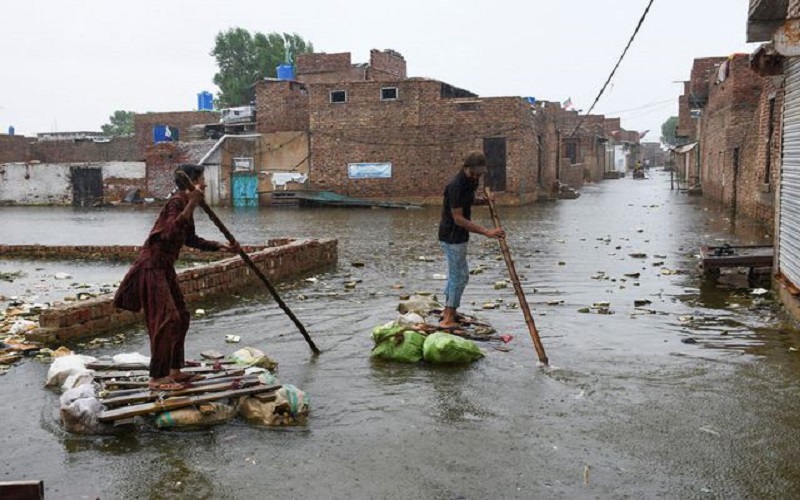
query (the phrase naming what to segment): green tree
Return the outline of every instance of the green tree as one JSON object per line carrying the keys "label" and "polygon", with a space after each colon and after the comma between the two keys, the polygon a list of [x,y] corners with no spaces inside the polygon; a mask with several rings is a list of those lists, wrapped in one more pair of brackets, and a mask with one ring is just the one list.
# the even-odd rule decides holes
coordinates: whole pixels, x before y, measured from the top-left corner
{"label": "green tree", "polygon": [[682,141],[676,138],[675,134],[678,122],[678,116],[671,116],[662,124],[661,129],[661,140],[662,144],[669,146],[674,146],[679,145]]}
{"label": "green tree", "polygon": [[287,48],[291,63],[294,55],[313,52],[313,45],[296,34],[280,34],[275,32],[267,34],[257,32],[253,35],[247,30],[240,28],[231,28],[216,35],[214,48],[210,54],[215,57],[219,70],[214,76],[213,81],[220,89],[218,96],[218,106],[222,108],[249,104],[254,98],[253,84],[265,77],[276,77],[276,66],[286,61]]}
{"label": "green tree", "polygon": [[115,137],[129,136],[134,134],[134,112],[130,111],[116,110],[109,118],[109,123],[102,125],[101,130],[106,136]]}

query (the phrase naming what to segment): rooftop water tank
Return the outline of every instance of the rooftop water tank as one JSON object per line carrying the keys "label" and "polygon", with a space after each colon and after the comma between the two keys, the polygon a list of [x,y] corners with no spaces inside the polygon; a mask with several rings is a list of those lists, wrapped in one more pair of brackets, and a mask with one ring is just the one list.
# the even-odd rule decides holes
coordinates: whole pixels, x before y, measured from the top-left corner
{"label": "rooftop water tank", "polygon": [[8,129],[8,135],[13,136],[15,135],[15,128],[13,126],[9,126]]}
{"label": "rooftop water tank", "polygon": [[294,80],[294,69],[292,65],[287,63],[284,63],[276,67],[277,78],[281,80]]}
{"label": "rooftop water tank", "polygon": [[203,111],[213,111],[213,94],[207,91],[202,91],[197,94],[198,106],[198,110]]}

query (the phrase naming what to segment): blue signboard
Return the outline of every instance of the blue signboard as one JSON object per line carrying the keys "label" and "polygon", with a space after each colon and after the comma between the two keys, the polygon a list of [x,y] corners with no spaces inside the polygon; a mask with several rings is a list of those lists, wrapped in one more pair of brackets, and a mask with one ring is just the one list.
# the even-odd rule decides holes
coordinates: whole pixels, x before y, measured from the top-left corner
{"label": "blue signboard", "polygon": [[348,166],[348,177],[351,179],[387,179],[392,177],[392,163],[350,163]]}

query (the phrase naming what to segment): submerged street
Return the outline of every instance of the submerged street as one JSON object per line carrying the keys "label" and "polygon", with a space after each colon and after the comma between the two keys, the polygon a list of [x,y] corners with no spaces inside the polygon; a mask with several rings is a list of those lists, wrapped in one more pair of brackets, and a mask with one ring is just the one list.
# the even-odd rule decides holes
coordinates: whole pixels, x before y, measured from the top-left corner
{"label": "submerged street", "polygon": [[[421,291],[441,295],[445,265],[436,237],[440,209],[398,210],[340,209],[218,209],[219,216],[242,244],[260,244],[271,238],[338,238],[339,267],[309,279],[280,286],[281,294],[323,352],[315,359],[295,327],[264,290],[203,305],[207,315],[193,319],[185,347],[191,359],[207,348],[227,353],[246,345],[261,349],[280,363],[277,377],[311,395],[311,415],[306,428],[262,429],[238,421],[199,432],[148,431],[109,437],[84,437],[67,434],[58,426],[57,395],[43,388],[48,365],[26,358],[0,378],[4,440],[0,460],[3,481],[42,479],[51,498],[452,498],[788,498],[800,491],[800,351],[800,336],[769,295],[752,295],[744,275],[724,275],[719,284],[703,280],[695,259],[702,244],[768,244],[769,229],[731,215],[710,201],[669,190],[669,173],[651,171],[647,180],[620,179],[585,186],[577,200],[497,208],[551,366],[540,367],[512,286],[496,290],[493,285],[508,276],[497,242],[471,234],[469,261],[473,271],[461,307],[514,337],[507,353],[494,343],[479,343],[487,357],[469,366],[446,368],[371,361],[371,328],[395,319],[399,296]],[[156,206],[147,209],[111,208],[83,211],[57,207],[3,207],[1,226],[5,244],[141,244],[158,211]],[[51,279],[56,272],[69,272],[78,283],[119,282],[128,265],[91,262],[41,262],[0,260],[0,271],[26,273],[12,283],[0,281],[0,295],[38,296],[37,301],[54,301],[72,292]],[[136,351],[147,355],[149,341],[142,325],[128,330],[124,344],[101,348],[71,345],[76,352],[95,356]],[[195,215],[199,236],[221,240],[216,229],[199,210]],[[472,219],[489,226],[489,211],[480,206]],[[240,335],[241,345],[225,344],[225,334]],[[608,301],[608,315],[592,305]],[[354,289],[344,288],[345,281],[361,280]],[[634,300],[651,302],[636,309]],[[483,310],[486,301],[500,306]]]}

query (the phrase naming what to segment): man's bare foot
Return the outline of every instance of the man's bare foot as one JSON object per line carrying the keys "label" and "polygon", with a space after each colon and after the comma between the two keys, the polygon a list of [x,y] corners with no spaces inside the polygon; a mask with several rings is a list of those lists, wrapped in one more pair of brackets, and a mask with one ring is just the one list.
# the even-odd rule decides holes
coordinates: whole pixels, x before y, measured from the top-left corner
{"label": "man's bare foot", "polygon": [[441,328],[452,329],[457,328],[461,326],[458,322],[441,320],[438,325]]}

